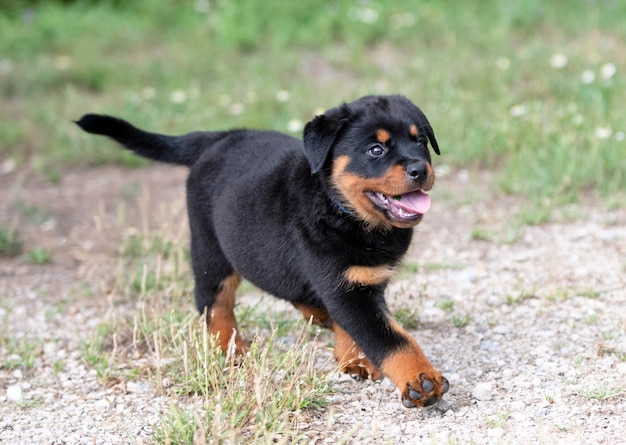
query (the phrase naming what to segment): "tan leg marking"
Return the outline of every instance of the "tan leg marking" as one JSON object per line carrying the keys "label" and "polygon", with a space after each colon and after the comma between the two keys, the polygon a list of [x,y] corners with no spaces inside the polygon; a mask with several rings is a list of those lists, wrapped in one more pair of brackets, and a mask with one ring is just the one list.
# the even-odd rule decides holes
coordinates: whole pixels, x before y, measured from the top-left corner
{"label": "tan leg marking", "polygon": [[333,322],[328,312],[324,309],[316,308],[308,306],[297,304],[293,304],[297,309],[301,311],[304,319],[316,325],[329,329],[332,327]]}
{"label": "tan leg marking", "polygon": [[216,336],[221,350],[225,353],[233,352],[236,354],[241,354],[248,350],[248,346],[239,334],[239,329],[234,315],[235,297],[235,292],[241,281],[241,276],[237,273],[226,278],[220,285],[215,303],[211,309],[210,313],[209,330],[210,334]]}
{"label": "tan leg marking", "polygon": [[305,319],[325,328],[329,328],[335,334],[335,340],[334,355],[337,362],[338,366],[343,372],[358,376],[363,379],[371,378],[373,380],[381,380],[383,376],[373,363],[369,360],[346,331],[333,321],[328,312],[324,309],[314,308],[302,305],[294,304],[295,307],[301,311]]}
{"label": "tan leg marking", "polygon": [[434,403],[449,389],[449,383],[432,365],[417,342],[396,322],[392,320],[391,327],[406,338],[408,342],[407,346],[391,353],[386,357],[381,365],[381,370],[398,388],[401,394],[401,399],[406,407],[421,406],[427,406]]}
{"label": "tan leg marking", "polygon": [[340,369],[344,372],[352,375],[356,375],[360,378],[365,379],[379,380],[383,378],[382,374],[370,360],[366,356],[346,331],[341,328],[338,324],[333,323],[332,331],[334,332],[335,336],[334,356]]}

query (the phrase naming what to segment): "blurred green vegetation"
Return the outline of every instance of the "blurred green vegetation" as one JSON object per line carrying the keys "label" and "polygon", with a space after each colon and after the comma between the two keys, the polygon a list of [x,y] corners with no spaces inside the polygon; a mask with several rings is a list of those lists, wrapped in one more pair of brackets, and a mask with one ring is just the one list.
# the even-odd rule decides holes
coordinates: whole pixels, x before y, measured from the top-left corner
{"label": "blurred green vegetation", "polygon": [[0,0],[0,162],[8,158],[51,179],[61,179],[63,168],[89,166],[115,162],[143,166],[137,158],[78,131],[70,122],[86,112],[103,112],[122,116],[149,129],[176,134],[198,129],[220,129],[236,127],[269,128],[298,134],[315,112],[366,94],[404,93],[425,111],[436,131],[443,156],[434,162],[458,168],[487,168],[494,172],[503,192],[526,195],[539,207],[575,201],[584,192],[596,192],[616,206],[626,188],[626,26],[626,2],[611,0],[525,0],[517,2],[486,0],[454,2],[450,0],[328,1],[236,0],[116,1],[22,1]]}

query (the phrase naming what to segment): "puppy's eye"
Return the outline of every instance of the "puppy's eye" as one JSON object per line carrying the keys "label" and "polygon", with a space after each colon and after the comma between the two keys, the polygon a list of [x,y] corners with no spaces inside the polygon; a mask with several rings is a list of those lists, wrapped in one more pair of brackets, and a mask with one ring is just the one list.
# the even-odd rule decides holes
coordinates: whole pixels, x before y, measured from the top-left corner
{"label": "puppy's eye", "polygon": [[368,149],[368,155],[372,157],[377,158],[383,156],[386,152],[385,148],[380,145],[377,144],[372,146]]}

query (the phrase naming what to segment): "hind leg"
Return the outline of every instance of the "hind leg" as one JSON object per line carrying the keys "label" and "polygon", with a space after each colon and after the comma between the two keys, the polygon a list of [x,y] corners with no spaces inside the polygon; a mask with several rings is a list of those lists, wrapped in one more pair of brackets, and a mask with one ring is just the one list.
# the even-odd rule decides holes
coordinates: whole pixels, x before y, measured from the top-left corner
{"label": "hind leg", "polygon": [[239,333],[239,328],[235,318],[234,311],[236,290],[242,280],[239,273],[235,270],[222,253],[217,242],[207,231],[201,232],[195,230],[192,223],[191,259],[195,278],[195,298],[197,309],[201,314],[205,314],[209,331],[211,335],[215,336],[221,349],[225,353],[243,354],[249,348]]}
{"label": "hind leg", "polygon": [[236,272],[226,277],[218,286],[215,298],[215,302],[210,310],[207,309],[207,318],[208,328],[211,335],[215,336],[221,349],[225,353],[230,354],[234,353],[238,355],[242,354],[248,350],[248,347],[241,335],[234,315],[235,295],[236,290],[241,281],[240,275]]}

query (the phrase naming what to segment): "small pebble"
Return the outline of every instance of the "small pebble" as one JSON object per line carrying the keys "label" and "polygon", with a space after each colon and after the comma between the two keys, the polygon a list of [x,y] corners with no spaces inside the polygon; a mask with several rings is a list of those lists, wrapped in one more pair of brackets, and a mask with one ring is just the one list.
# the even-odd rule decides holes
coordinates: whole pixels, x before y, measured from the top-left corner
{"label": "small pebble", "polygon": [[499,344],[494,342],[488,341],[482,341],[479,347],[480,350],[489,351],[496,351],[500,349],[500,348]]}
{"label": "small pebble", "polygon": [[94,406],[97,410],[101,411],[105,411],[111,408],[111,404],[109,400],[105,398],[106,399],[102,399],[95,401]]}
{"label": "small pebble", "polygon": [[492,382],[482,382],[475,385],[472,391],[472,396],[476,399],[482,401],[491,401],[493,396],[492,391]]}
{"label": "small pebble", "polygon": [[448,411],[452,410],[453,406],[452,403],[451,403],[444,399],[440,399],[438,403],[435,408],[438,411],[443,414],[448,412]]}
{"label": "small pebble", "polygon": [[6,393],[7,401],[15,403],[21,403],[23,400],[23,391],[21,385],[17,384],[15,385],[9,385],[7,388]]}
{"label": "small pebble", "polygon": [[544,417],[548,414],[550,410],[550,406],[549,405],[543,407],[538,410],[537,409],[536,415],[539,417]]}
{"label": "small pebble", "polygon": [[334,394],[330,399],[330,404],[338,404],[342,403],[346,400],[345,396],[344,396],[340,394]]}
{"label": "small pebble", "polygon": [[126,389],[128,393],[142,393],[147,391],[148,387],[149,386],[145,383],[130,381],[126,383]]}

